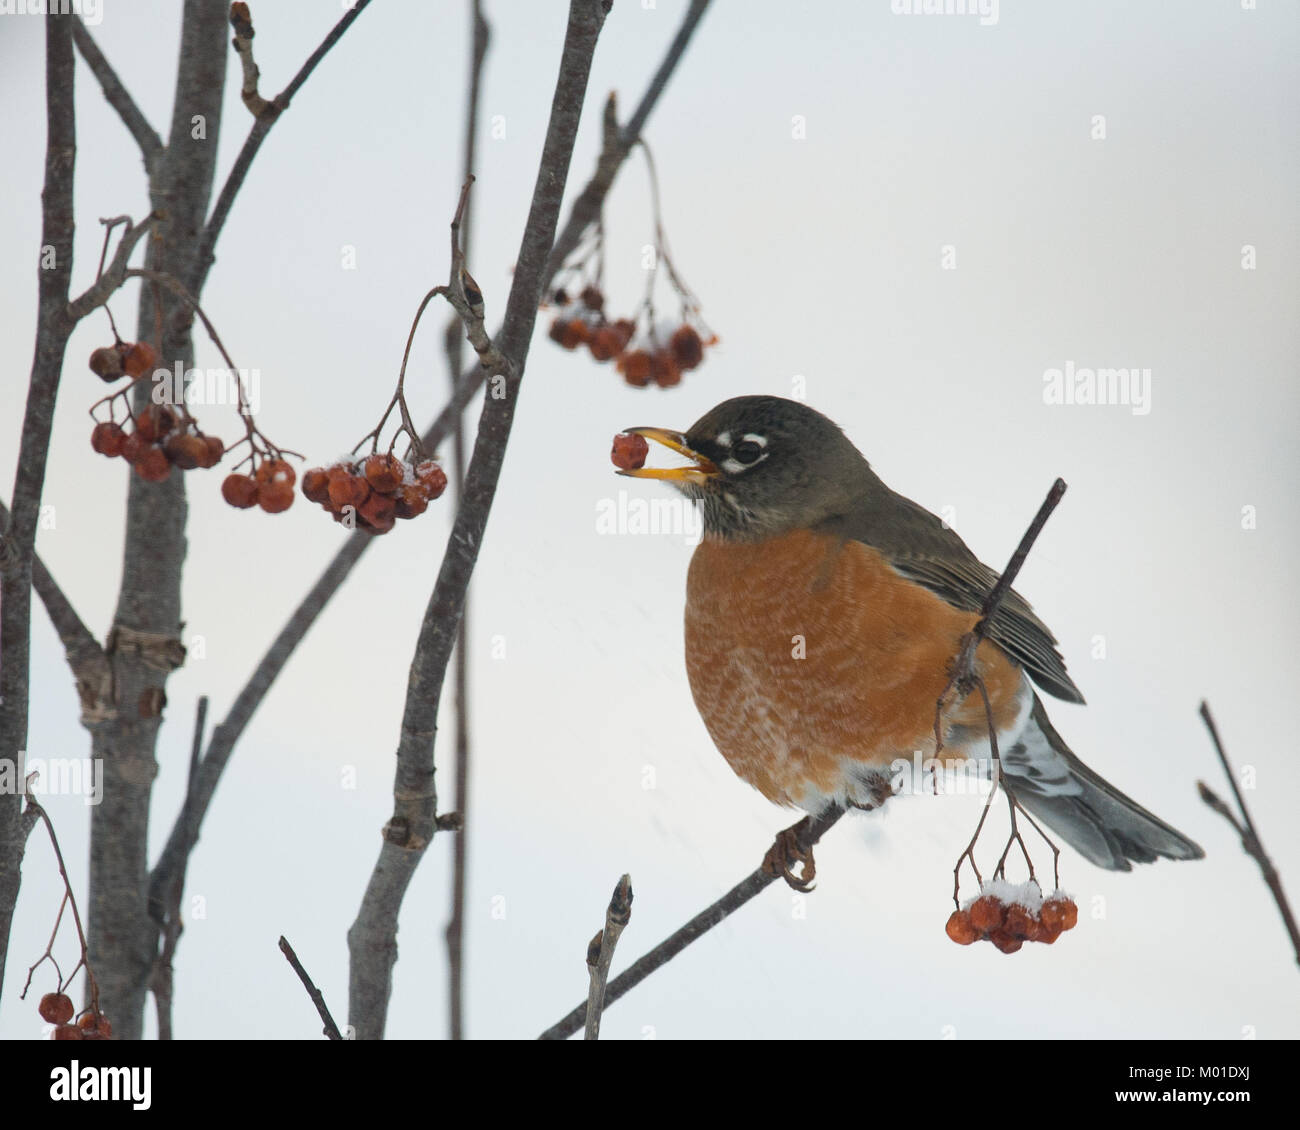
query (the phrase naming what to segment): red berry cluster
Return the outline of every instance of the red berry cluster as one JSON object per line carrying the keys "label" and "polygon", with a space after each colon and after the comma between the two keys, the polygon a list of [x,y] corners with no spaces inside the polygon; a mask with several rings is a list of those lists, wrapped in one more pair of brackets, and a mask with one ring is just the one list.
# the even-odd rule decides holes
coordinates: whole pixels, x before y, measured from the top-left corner
{"label": "red berry cluster", "polygon": [[411,519],[423,513],[430,502],[441,496],[447,485],[447,475],[436,462],[428,459],[412,465],[391,454],[376,453],[357,461],[342,460],[328,467],[313,468],[303,474],[302,491],[308,499],[319,504],[339,522],[352,524],[373,534],[388,533],[399,519]]}
{"label": "red berry cluster", "polygon": [[158,353],[148,342],[129,343],[118,340],[114,345],[95,349],[89,359],[89,369],[106,382],[113,382],[124,376],[137,378],[156,368],[158,363]]}
{"label": "red berry cluster", "polygon": [[53,1040],[100,1040],[112,1038],[112,1027],[107,1017],[94,1009],[87,1011],[76,1023],[72,1023],[75,1010],[73,1003],[67,995],[61,992],[44,994],[37,1009],[42,1018],[55,1026],[52,1036]]}
{"label": "red berry cluster", "polygon": [[173,467],[183,470],[212,467],[221,460],[225,449],[220,437],[204,435],[192,416],[183,416],[167,405],[152,404],[133,420],[132,430],[128,431],[115,421],[98,422],[92,430],[91,443],[94,450],[108,457],[123,457],[145,481],[160,482],[168,478]]}
{"label": "red berry cluster", "polygon": [[640,435],[621,433],[614,437],[611,453],[611,460],[615,466],[622,470],[640,469],[644,465],[649,449],[647,441]]}
{"label": "red berry cluster", "polygon": [[712,335],[706,342],[694,325],[684,321],[669,334],[661,334],[652,326],[638,337],[638,320],[631,318],[608,319],[604,313],[604,297],[599,288],[590,285],[582,290],[578,303],[571,303],[569,295],[562,288],[552,294],[551,301],[563,309],[550,326],[549,337],[565,349],[574,350],[585,344],[596,362],[615,361],[617,369],[629,385],[642,388],[652,384],[665,388],[679,384],[684,373],[698,367],[703,361],[705,348],[717,342]]}
{"label": "red berry cluster", "polygon": [[1004,953],[1015,953],[1026,941],[1053,944],[1062,933],[1071,929],[1077,924],[1078,908],[1072,899],[1059,892],[1040,902],[1031,896],[1021,901],[1006,901],[996,893],[982,893],[966,907],[953,912],[946,925],[946,933],[956,944],[967,945],[986,939]]}
{"label": "red berry cluster", "polygon": [[222,495],[226,502],[235,508],[246,509],[258,506],[267,513],[279,513],[288,509],[293,503],[296,474],[291,465],[282,457],[265,458],[256,465],[252,474],[232,473],[222,482]]}

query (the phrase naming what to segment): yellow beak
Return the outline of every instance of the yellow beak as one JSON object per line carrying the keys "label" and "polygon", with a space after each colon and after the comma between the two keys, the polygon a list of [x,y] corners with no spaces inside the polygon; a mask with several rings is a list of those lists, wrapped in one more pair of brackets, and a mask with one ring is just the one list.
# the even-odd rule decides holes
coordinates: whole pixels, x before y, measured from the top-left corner
{"label": "yellow beak", "polygon": [[616,473],[626,476],[673,481],[685,481],[702,483],[720,474],[720,470],[711,460],[690,448],[681,433],[656,427],[635,427],[626,429],[624,433],[637,435],[652,440],[693,461],[692,465],[674,468],[657,468],[645,467],[620,471]]}

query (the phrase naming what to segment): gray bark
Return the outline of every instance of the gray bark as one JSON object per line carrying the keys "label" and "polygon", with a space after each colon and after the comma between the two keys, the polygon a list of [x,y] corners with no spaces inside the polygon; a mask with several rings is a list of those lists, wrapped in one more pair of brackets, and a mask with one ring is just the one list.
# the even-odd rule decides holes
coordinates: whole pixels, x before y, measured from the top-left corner
{"label": "gray bark", "polygon": [[[57,390],[72,321],[68,314],[74,229],[73,190],[76,145],[73,83],[75,70],[70,20],[46,17],[47,144],[42,202],[42,265],[38,269],[38,327],[9,519],[0,538],[0,757],[14,764],[27,745],[31,606],[34,549]],[[21,863],[30,824],[23,819],[19,793],[0,793],[0,982],[2,986],[12,918],[21,882]]]}
{"label": "gray bark", "polygon": [[[104,763],[104,799],[92,812],[88,912],[89,955],[99,981],[101,1006],[122,1038],[141,1037],[148,982],[157,946],[157,928],[150,916],[147,895],[148,816],[156,769],[155,745],[162,718],[160,706],[168,674],[182,661],[180,596],[187,512],[183,475],[175,473],[162,483],[150,484],[130,474],[122,581],[113,625],[105,649],[112,664],[114,695],[99,717],[88,719],[93,755]],[[164,216],[160,240],[151,241],[145,265],[174,275],[194,294],[199,276],[199,243],[211,198],[227,63],[227,6],[223,0],[186,0],[169,144],[155,163],[150,182],[151,205]],[[162,292],[162,365],[193,365],[192,313],[172,295]],[[155,341],[155,301],[152,288],[142,285],[137,339]],[[136,406],[147,403],[151,390],[147,381],[136,390]]]}

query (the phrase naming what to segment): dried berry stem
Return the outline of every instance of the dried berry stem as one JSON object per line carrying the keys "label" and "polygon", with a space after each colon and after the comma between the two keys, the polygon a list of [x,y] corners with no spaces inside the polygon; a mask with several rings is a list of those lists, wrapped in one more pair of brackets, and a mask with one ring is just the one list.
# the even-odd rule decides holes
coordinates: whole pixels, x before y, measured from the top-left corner
{"label": "dried berry stem", "polygon": [[[950,694],[955,695],[954,707],[978,688],[983,702],[993,768],[993,784],[974,834],[954,867],[954,902],[959,905],[960,867],[968,859],[978,882],[983,883],[974,858],[974,850],[988,814],[989,808],[1000,784],[1007,799],[1011,833],[995,868],[994,877],[1005,877],[1005,863],[1012,846],[1018,844],[1027,865],[1030,879],[1036,881],[1032,859],[1018,828],[1017,813],[1025,810],[1004,783],[993,712],[985,683],[977,672],[975,663],[978,646],[984,639],[993,617],[1009,592],[1033,545],[1067,489],[1065,482],[1057,478],[1017,547],[1006,569],[998,579],[981,606],[979,620],[961,642],[958,653],[950,667],[949,678],[936,703],[934,719],[935,757],[944,749],[942,717]],[[1053,850],[1059,889],[1059,871],[1056,867],[1059,850],[1038,825],[1033,825]]]}
{"label": "dried berry stem", "polygon": [[[65,980],[60,973],[59,991],[63,991],[81,968],[85,968],[88,988],[90,992],[91,1010],[96,1016],[100,1015],[99,1000],[99,988],[89,961],[87,941],[59,842],[51,820],[45,809],[28,792],[25,815],[31,815],[43,822],[47,830],[54,852],[59,872],[64,884],[64,901],[71,909],[80,947],[80,960]],[[53,961],[52,949],[62,917],[63,909],[62,904],[45,956],[29,969],[28,978],[19,999],[24,999],[34,971],[47,956]]]}

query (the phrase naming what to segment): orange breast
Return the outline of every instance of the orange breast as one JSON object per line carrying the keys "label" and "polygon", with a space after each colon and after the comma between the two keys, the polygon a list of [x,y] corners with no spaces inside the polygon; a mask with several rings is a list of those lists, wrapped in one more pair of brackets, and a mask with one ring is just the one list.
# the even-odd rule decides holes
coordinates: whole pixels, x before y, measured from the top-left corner
{"label": "orange breast", "polygon": [[[860,543],[799,531],[759,543],[701,542],[690,564],[685,624],[687,669],[695,702],[714,741],[735,772],[776,803],[817,809],[833,796],[853,795],[855,782],[901,757],[932,756],[934,710],[960,639],[978,620],[896,573],[878,552]],[[994,644],[983,643],[976,660],[994,707],[994,723],[999,731],[1014,723],[1022,684],[1021,670]],[[976,692],[948,714],[945,720],[976,736],[987,732],[984,704]],[[943,757],[960,755],[946,746]]]}

